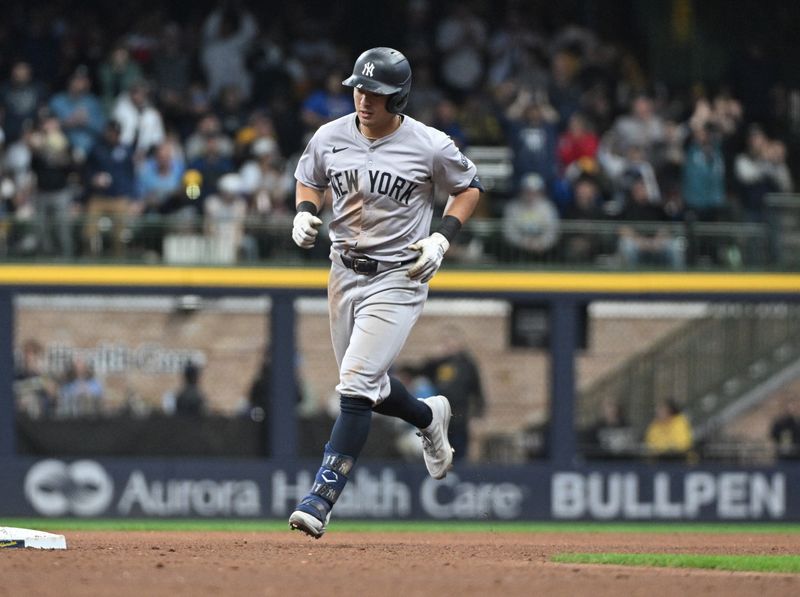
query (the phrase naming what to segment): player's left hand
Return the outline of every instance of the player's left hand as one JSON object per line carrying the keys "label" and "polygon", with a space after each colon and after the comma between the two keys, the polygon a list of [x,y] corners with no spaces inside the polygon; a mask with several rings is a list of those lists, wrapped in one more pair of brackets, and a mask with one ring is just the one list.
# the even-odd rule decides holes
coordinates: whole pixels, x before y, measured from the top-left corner
{"label": "player's left hand", "polygon": [[449,242],[440,232],[436,232],[431,235],[412,244],[407,248],[420,252],[421,255],[408,271],[409,278],[419,280],[423,283],[428,282],[435,274],[441,265],[445,253],[449,248]]}

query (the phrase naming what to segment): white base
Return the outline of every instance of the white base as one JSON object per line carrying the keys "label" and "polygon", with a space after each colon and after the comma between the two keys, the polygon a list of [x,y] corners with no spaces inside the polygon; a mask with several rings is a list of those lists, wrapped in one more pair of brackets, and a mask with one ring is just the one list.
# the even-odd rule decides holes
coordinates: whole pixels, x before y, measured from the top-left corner
{"label": "white base", "polygon": [[67,549],[66,541],[64,536],[45,532],[27,529],[10,527],[0,527],[0,548],[12,548],[23,547],[41,549]]}

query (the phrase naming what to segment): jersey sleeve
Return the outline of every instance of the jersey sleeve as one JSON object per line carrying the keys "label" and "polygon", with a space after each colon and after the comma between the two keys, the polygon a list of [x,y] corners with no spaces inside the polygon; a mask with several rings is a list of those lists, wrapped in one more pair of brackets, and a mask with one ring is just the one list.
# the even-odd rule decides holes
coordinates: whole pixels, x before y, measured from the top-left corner
{"label": "jersey sleeve", "polygon": [[441,132],[434,140],[433,175],[434,181],[438,186],[452,195],[459,193],[467,189],[477,174],[477,170],[473,162],[463,155],[451,139]]}
{"label": "jersey sleeve", "polygon": [[320,131],[317,132],[309,142],[299,160],[295,172],[295,179],[299,182],[307,186],[320,190],[324,190],[329,185],[329,180],[326,173],[326,168],[320,150]]}

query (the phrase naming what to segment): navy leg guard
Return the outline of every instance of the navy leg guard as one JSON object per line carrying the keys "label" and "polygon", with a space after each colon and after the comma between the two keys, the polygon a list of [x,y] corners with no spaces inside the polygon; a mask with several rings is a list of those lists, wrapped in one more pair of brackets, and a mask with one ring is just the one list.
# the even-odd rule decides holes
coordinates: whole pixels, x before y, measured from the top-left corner
{"label": "navy leg guard", "polygon": [[326,444],[322,465],[316,475],[314,483],[309,494],[302,500],[296,509],[308,513],[324,523],[330,511],[347,483],[348,476],[353,467],[355,459],[349,456],[337,453],[331,448],[330,444]]}

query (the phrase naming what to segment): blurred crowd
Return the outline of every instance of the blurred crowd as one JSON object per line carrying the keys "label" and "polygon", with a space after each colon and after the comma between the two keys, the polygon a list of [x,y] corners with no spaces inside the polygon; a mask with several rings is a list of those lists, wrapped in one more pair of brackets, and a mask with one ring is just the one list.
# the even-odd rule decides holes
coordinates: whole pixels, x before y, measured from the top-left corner
{"label": "blurred crowd", "polygon": [[[16,5],[0,28],[0,242],[9,254],[66,257],[128,254],[132,246],[159,256],[164,238],[147,227],[150,222],[169,222],[169,229],[205,235],[240,260],[269,257],[270,245],[251,233],[252,224],[278,222],[293,211],[294,165],[307,139],[320,124],[353,111],[349,90],[340,86],[360,48],[347,46],[325,17],[300,4],[272,14],[246,2],[212,4],[181,19],[156,6],[136,12],[121,7],[121,16],[109,25],[91,11],[70,12],[66,1],[43,7]],[[500,14],[486,2],[438,4],[428,0],[402,2],[395,42],[411,61],[414,77],[408,114],[447,132],[466,154],[476,146],[509,146],[512,171],[509,189],[488,194],[480,215],[502,220],[502,243],[529,258],[589,259],[600,250],[591,235],[559,235],[563,221],[618,221],[616,250],[623,264],[653,263],[681,269],[687,262],[687,248],[667,224],[671,222],[767,221],[766,195],[795,190],[792,148],[800,132],[800,90],[784,86],[770,67],[773,60],[756,41],[748,45],[723,85],[674,89],[652,79],[636,52],[619,39],[603,39],[589,27],[567,23],[548,31],[522,3],[509,2]]]}

